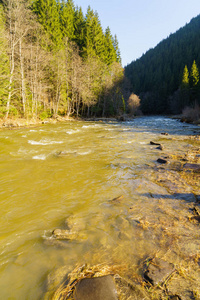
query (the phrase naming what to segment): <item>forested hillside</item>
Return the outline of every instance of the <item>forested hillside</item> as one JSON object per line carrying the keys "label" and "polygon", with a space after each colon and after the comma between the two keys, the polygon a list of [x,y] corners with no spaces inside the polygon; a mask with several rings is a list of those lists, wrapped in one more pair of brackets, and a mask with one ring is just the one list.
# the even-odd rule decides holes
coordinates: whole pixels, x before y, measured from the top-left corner
{"label": "forested hillside", "polygon": [[[199,77],[196,84],[194,84],[192,71],[194,62],[198,72],[200,65],[200,15],[190,21],[191,22],[158,44],[155,48],[148,51],[138,60],[134,61],[125,68],[125,74],[129,79],[131,83],[131,87],[133,92],[140,95],[142,110],[145,113],[180,113],[185,106],[193,106],[198,100],[200,105],[199,81]],[[185,66],[187,66],[188,74],[188,85],[183,85],[183,75]]]}
{"label": "forested hillside", "polygon": [[0,61],[1,65],[0,72],[0,117],[22,116],[27,118],[36,117],[44,118],[59,114],[64,115],[89,116],[93,115],[102,116],[117,114],[124,110],[124,102],[128,94],[124,77],[117,37],[112,35],[109,27],[104,31],[99,20],[98,13],[93,11],[89,6],[86,15],[83,14],[81,7],[75,7],[73,0],[48,0],[36,0],[32,1],[18,0],[0,0]]}

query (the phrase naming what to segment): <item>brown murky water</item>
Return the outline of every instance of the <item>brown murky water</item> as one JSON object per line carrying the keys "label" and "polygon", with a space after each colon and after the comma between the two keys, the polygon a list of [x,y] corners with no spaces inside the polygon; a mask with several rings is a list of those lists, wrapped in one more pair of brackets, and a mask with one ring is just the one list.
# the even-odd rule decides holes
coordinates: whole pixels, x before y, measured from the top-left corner
{"label": "brown murky water", "polygon": [[[195,201],[195,196],[199,195],[200,185],[197,177],[195,186],[180,181],[172,172],[166,177],[166,168],[155,169],[156,163],[162,152],[149,144],[152,140],[162,143],[166,154],[180,154],[200,145],[187,137],[200,132],[200,127],[182,124],[177,121],[166,118],[141,117],[131,122],[120,123],[114,122],[73,122],[64,124],[50,125],[29,129],[5,130],[0,132],[0,178],[1,182],[0,191],[1,210],[0,261],[0,299],[43,299],[47,274],[57,268],[66,265],[73,269],[77,263],[97,264],[102,263],[128,265],[140,275],[142,261],[148,256],[157,254],[180,266],[199,256],[200,246],[200,238],[199,225],[188,221],[189,212]],[[66,228],[66,221],[73,224],[73,229],[80,233],[82,238],[57,245],[49,237],[54,228]],[[196,290],[200,281],[197,268],[193,266],[190,276],[194,277]],[[121,195],[120,201],[108,201]],[[173,190],[169,187],[169,182],[174,185]],[[169,135],[160,135],[167,131]]]}

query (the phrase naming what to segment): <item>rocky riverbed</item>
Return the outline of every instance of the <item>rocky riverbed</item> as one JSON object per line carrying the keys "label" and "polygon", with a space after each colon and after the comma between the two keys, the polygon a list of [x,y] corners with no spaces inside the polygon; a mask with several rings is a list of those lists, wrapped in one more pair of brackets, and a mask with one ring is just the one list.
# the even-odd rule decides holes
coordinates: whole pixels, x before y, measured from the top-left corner
{"label": "rocky riverbed", "polygon": [[[112,227],[117,242],[111,254],[112,259],[119,264],[105,264],[103,252],[107,255],[110,246],[104,234],[96,243],[95,247],[90,248],[84,258],[86,264],[75,266],[70,269],[67,265],[60,268],[48,275],[46,289],[45,300],[50,299],[100,300],[113,299],[129,300],[134,299],[162,299],[185,300],[200,299],[200,140],[198,135],[187,137],[191,145],[187,151],[179,153],[170,153],[164,145],[165,137],[174,139],[167,134],[162,133],[163,138],[158,141],[149,141],[152,153],[160,150],[160,155],[154,165],[147,166],[142,179],[134,180],[132,188],[135,195],[140,195],[143,205],[126,203],[126,195],[120,195],[101,204],[105,207],[104,213],[96,213],[92,222],[90,232],[97,228],[103,230],[107,227]],[[50,247],[56,247],[67,248],[72,240],[82,243],[88,243],[90,236],[88,232],[88,224],[84,223],[79,215],[73,214],[65,219],[59,229],[55,228],[45,236],[44,242]],[[126,246],[131,240],[136,244],[128,263],[124,264],[120,258],[122,250],[127,251]],[[87,264],[87,257],[96,256],[102,263],[98,265]],[[143,251],[143,239],[149,240],[149,251]],[[110,210],[116,211],[114,216],[110,214]],[[156,243],[156,250],[152,245]],[[132,252],[129,248],[128,255]]]}

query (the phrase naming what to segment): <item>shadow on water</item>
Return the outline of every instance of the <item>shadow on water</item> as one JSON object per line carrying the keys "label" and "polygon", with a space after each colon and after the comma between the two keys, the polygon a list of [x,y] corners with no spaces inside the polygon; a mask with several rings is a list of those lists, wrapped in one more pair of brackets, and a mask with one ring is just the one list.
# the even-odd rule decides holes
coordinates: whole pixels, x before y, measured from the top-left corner
{"label": "shadow on water", "polygon": [[196,195],[192,193],[175,193],[171,195],[169,194],[161,194],[147,193],[143,193],[145,194],[141,194],[141,196],[144,196],[148,198],[161,199],[161,198],[164,199],[179,200],[183,200],[187,202],[191,202],[200,203],[199,198],[200,200],[200,195]]}

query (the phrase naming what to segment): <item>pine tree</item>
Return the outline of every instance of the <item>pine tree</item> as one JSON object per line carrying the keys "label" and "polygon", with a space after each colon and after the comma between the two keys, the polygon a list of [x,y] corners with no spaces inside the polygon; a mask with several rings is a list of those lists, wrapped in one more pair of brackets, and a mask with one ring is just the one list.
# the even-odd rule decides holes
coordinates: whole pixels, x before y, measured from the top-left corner
{"label": "pine tree", "polygon": [[199,81],[199,73],[198,68],[194,59],[192,66],[190,75],[191,79],[191,83],[193,87],[196,87],[198,85]]}
{"label": "pine tree", "polygon": [[185,87],[189,87],[189,72],[187,66],[188,65],[185,65],[183,73],[182,81],[182,85],[185,89]]}

